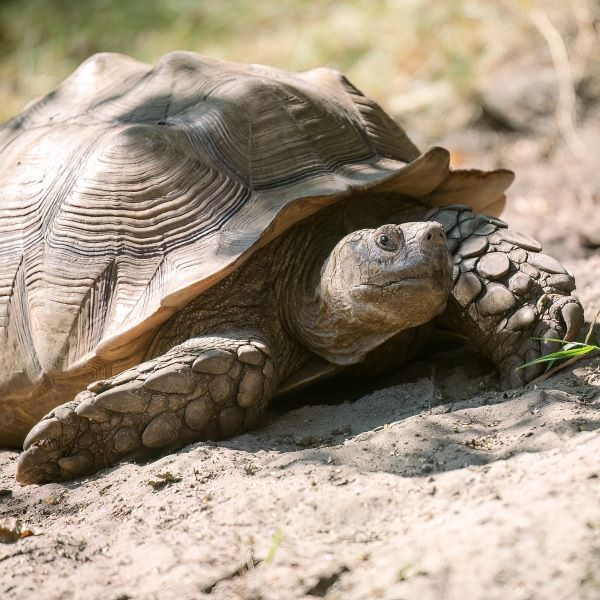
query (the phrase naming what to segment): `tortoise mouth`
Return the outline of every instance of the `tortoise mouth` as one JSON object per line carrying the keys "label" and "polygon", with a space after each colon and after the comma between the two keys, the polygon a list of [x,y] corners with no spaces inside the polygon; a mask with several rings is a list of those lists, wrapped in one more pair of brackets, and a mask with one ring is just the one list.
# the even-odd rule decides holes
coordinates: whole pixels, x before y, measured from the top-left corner
{"label": "tortoise mouth", "polygon": [[383,289],[396,287],[413,282],[417,282],[426,279],[434,279],[429,273],[424,273],[420,275],[415,275],[409,276],[394,280],[389,281],[385,283],[363,283],[355,287],[361,288],[364,287],[381,288]]}
{"label": "tortoise mouth", "polygon": [[360,288],[368,287],[385,289],[390,288],[401,287],[407,285],[416,284],[428,280],[432,282],[441,284],[446,281],[450,280],[450,275],[446,269],[430,269],[426,270],[421,270],[414,272],[406,272],[406,274],[399,274],[393,279],[383,282],[364,282],[355,287]]}

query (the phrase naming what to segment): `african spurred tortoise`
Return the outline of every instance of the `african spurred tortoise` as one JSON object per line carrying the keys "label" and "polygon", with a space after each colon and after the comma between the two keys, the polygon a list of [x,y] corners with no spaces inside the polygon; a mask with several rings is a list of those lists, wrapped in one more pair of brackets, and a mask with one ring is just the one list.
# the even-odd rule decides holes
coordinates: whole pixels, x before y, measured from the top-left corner
{"label": "african spurred tortoise", "polygon": [[573,296],[574,278],[532,238],[511,230],[498,217],[513,173],[450,170],[448,151],[437,146],[422,154],[391,119],[336,71],[321,68],[302,73],[289,73],[265,66],[236,64],[180,52],[167,55],[152,67],[121,55],[101,54],[88,59],[60,87],[0,127],[0,443],[9,447],[25,442],[16,477],[23,483],[74,478],[111,464],[141,448],[160,448],[199,440],[229,437],[255,425],[274,394],[318,378],[329,371],[380,357],[399,365],[420,346],[424,326],[436,317],[471,341],[498,365],[504,385],[519,385],[539,374],[539,366],[517,371],[516,367],[557,347],[549,338],[574,338],[582,323],[582,309]]}

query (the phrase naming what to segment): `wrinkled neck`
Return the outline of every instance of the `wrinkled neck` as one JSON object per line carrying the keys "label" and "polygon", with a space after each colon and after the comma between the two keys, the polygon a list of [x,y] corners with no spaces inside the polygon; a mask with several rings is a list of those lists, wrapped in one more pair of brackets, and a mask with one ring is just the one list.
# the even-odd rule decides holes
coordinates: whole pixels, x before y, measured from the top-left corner
{"label": "wrinkled neck", "polygon": [[331,252],[344,233],[344,225],[334,212],[325,209],[321,215],[295,227],[292,235],[282,242],[274,258],[279,263],[275,278],[279,301],[280,318],[287,332],[313,352],[336,364],[351,364],[362,359],[365,354],[357,352],[357,340],[342,333],[352,328],[352,311],[342,298],[334,297],[322,278],[328,263],[332,258]]}
{"label": "wrinkled neck", "polygon": [[380,345],[396,332],[390,328],[382,330],[380,323],[375,329],[372,321],[366,322],[361,320],[345,290],[336,288],[334,279],[327,275],[337,257],[331,251],[341,237],[340,228],[327,224],[318,228],[308,228],[295,234],[294,239],[289,241],[294,252],[285,251],[286,260],[278,277],[281,319],[287,331],[311,351],[334,364],[347,365],[361,362],[370,351]]}

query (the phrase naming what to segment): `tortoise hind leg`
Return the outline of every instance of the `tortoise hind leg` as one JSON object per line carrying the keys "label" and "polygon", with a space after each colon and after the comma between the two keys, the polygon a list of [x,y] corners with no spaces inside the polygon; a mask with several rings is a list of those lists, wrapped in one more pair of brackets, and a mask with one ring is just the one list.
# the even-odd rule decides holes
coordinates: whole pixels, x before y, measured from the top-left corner
{"label": "tortoise hind leg", "polygon": [[513,387],[522,385],[540,375],[545,366],[540,364],[518,370],[522,364],[559,349],[560,343],[551,339],[573,340],[583,324],[583,311],[577,299],[569,294],[575,287],[574,278],[554,259],[542,253],[539,243],[525,235],[507,228],[506,224],[498,219],[477,215],[464,206],[449,206],[434,210],[428,217],[442,224],[447,234],[449,248],[454,258],[454,288],[447,309],[442,318],[451,328],[467,337],[499,366],[503,387]]}
{"label": "tortoise hind leg", "polygon": [[70,402],[55,409],[34,427],[26,438],[17,469],[17,480],[23,484],[72,479],[104,468],[137,451],[178,446],[198,440],[227,438],[249,428],[256,423],[272,394],[275,381],[275,367],[268,348],[258,335],[237,336],[225,335],[195,338],[173,348],[165,354],[105,381],[96,382]]}

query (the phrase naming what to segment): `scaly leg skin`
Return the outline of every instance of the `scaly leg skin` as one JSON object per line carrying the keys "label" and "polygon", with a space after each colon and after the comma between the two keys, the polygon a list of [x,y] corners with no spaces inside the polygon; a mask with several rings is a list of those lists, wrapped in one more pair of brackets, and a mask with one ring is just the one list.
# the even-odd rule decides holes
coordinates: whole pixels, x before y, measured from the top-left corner
{"label": "scaly leg skin", "polygon": [[[426,218],[440,222],[447,233],[448,246],[454,257],[454,287],[448,308],[442,319],[456,331],[465,335],[485,354],[499,366],[502,386],[506,388],[518,387],[534,379],[544,371],[544,364],[518,369],[523,364],[560,348],[560,342],[549,342],[549,338],[572,340],[576,337],[583,323],[583,310],[577,299],[569,294],[575,287],[574,278],[555,259],[541,253],[541,245],[535,240],[521,233],[508,229],[504,222],[495,218],[476,215],[464,206],[449,206],[431,211]],[[541,342],[532,338],[545,338]]]}
{"label": "scaly leg skin", "polygon": [[17,467],[17,481],[22,484],[67,480],[86,475],[113,464],[137,451],[181,445],[200,440],[226,438],[254,426],[271,397],[276,381],[275,367],[268,347],[258,335],[236,337],[228,336],[214,336],[190,339],[161,356],[125,371],[110,379],[93,383],[72,401],[56,408],[42,419],[28,434]]}

